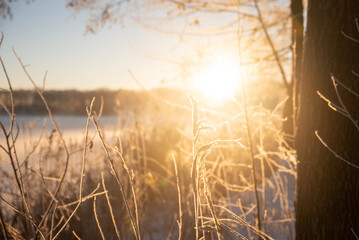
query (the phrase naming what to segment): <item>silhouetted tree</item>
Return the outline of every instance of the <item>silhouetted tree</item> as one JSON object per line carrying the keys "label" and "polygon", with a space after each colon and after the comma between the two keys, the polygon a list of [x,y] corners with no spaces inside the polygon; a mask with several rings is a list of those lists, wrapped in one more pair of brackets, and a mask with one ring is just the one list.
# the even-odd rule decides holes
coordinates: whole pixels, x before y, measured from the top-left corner
{"label": "silhouetted tree", "polygon": [[[291,6],[290,4],[291,11],[292,29],[291,33],[292,41],[292,79],[289,86],[287,90],[288,97],[283,113],[283,117],[287,119],[283,124],[283,130],[287,135],[295,137],[296,132],[296,119],[297,113],[296,113],[298,102],[299,83],[301,79],[302,67],[302,60],[303,44],[304,30],[303,4],[302,0],[291,0]],[[292,143],[293,137],[289,138],[289,143],[293,144]]]}
{"label": "silhouetted tree", "polygon": [[[347,0],[338,1],[334,0],[308,0],[308,18],[304,54],[302,83],[300,97],[301,102],[299,112],[297,143],[298,167],[296,212],[296,239],[355,239],[352,231],[359,233],[359,170],[339,159],[327,147],[353,164],[359,165],[359,133],[353,122],[342,114],[343,110],[337,107],[337,112],[329,108],[327,102],[318,96],[317,90],[334,104],[341,106],[331,80],[331,73],[344,84],[354,91],[359,92],[359,79],[352,71],[359,72],[359,42],[347,37],[359,39],[359,25],[355,21],[359,16],[359,1]],[[358,98],[349,91],[341,86],[337,86],[342,102],[354,120],[359,119]],[[322,144],[316,136],[315,131],[327,145]]]}

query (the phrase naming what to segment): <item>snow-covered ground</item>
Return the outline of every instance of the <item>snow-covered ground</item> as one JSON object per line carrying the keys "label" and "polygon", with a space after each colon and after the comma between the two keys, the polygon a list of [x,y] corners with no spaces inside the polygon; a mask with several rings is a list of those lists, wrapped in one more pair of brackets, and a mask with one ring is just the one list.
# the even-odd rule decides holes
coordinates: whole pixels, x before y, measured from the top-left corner
{"label": "snow-covered ground", "polygon": [[[277,170],[273,176],[266,180],[265,187],[258,187],[261,211],[262,231],[274,239],[295,239],[295,214],[294,210],[295,190],[295,176],[286,170],[288,167],[284,160],[284,163],[281,169]],[[250,225],[255,226],[255,218],[254,218],[256,210],[255,205],[256,201],[255,196],[253,191],[247,191],[236,197],[232,197],[227,204],[231,206],[229,209],[249,223]],[[239,230],[240,233],[249,239],[255,236],[252,231],[248,231],[248,227],[241,227]],[[242,209],[238,206],[242,205]],[[262,203],[264,199],[265,204]],[[265,193],[263,197],[263,192]],[[244,212],[248,214],[243,214]]]}

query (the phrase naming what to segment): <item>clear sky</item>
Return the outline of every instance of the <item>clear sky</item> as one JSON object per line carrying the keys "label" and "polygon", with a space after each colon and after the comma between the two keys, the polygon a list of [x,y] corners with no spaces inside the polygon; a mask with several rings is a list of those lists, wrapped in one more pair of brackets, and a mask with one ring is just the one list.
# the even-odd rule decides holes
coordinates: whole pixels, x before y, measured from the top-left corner
{"label": "clear sky", "polygon": [[[13,19],[0,19],[0,29],[5,36],[0,52],[6,66],[14,87],[27,89],[31,86],[10,48],[14,47],[24,64],[29,64],[28,70],[36,82],[41,86],[45,71],[48,70],[46,89],[84,89],[107,88],[111,89],[126,88],[136,88],[140,87],[131,79],[128,69],[130,69],[143,84],[149,88],[161,86],[161,80],[170,80],[174,78],[173,66],[165,61],[156,61],[148,57],[148,55],[159,55],[164,58],[172,54],[177,43],[176,37],[167,35],[151,30],[147,30],[130,20],[125,21],[124,26],[114,25],[110,28],[100,29],[99,33],[85,35],[86,21],[88,16],[81,14],[74,17],[73,13],[65,7],[65,1],[43,0],[38,0],[28,5],[22,1],[12,4]],[[6,88],[7,86],[3,73],[1,72],[0,87]]]}
{"label": "clear sky", "polygon": [[[137,12],[129,11],[123,25],[114,24],[109,28],[102,28],[95,34],[85,34],[87,20],[89,16],[84,13],[76,15],[65,7],[66,0],[37,0],[29,4],[22,0],[12,4],[13,19],[0,19],[0,30],[4,32],[5,37],[0,53],[5,63],[14,88],[30,89],[32,85],[25,75],[11,50],[13,46],[37,84],[41,86],[44,73],[48,71],[46,89],[93,89],[100,88],[117,89],[121,88],[132,89],[140,89],[139,85],[132,79],[128,71],[130,69],[141,83],[147,88],[167,86],[194,87],[194,76],[202,71],[204,76],[212,75],[209,66],[220,59],[224,59],[222,65],[227,65],[238,62],[238,45],[236,32],[237,12],[220,13],[206,14],[196,11],[196,14],[170,21],[162,20],[166,17],[172,17],[166,7],[158,8],[149,6],[148,16],[143,7],[137,7],[141,12],[142,25],[133,20]],[[253,44],[261,31],[251,34],[247,31],[246,40],[242,40],[240,53],[243,61],[251,62],[250,57],[258,58],[265,56],[270,49],[266,43],[258,45]],[[258,25],[258,21],[248,21],[244,19],[240,23],[244,31]],[[260,64],[256,64],[251,72],[243,75],[247,78],[256,78]],[[0,70],[0,87],[6,89],[7,85],[3,72]],[[172,34],[154,30],[154,28],[165,29],[172,32]],[[228,72],[224,73],[216,74],[222,77],[226,74],[236,75]],[[288,45],[278,42],[278,48]],[[143,23],[149,25],[152,29],[144,28]],[[222,84],[221,78],[212,80]],[[211,31],[220,31],[220,34],[212,34]],[[204,29],[208,30],[205,35],[201,35]],[[271,70],[278,68],[265,68]],[[282,4],[284,9],[289,9]],[[245,7],[240,11],[246,11]],[[249,13],[254,10],[248,9]],[[163,86],[162,82],[168,83]]]}

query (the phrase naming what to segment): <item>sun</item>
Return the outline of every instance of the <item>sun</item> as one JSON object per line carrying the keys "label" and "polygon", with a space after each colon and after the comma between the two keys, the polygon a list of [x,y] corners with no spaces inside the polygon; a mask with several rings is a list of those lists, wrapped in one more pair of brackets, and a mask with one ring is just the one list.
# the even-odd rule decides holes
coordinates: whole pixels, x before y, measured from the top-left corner
{"label": "sun", "polygon": [[218,102],[231,98],[234,94],[239,88],[240,84],[240,70],[239,65],[227,58],[217,58],[209,64],[200,70],[194,77],[194,81],[195,87],[201,91],[204,95],[213,101]]}

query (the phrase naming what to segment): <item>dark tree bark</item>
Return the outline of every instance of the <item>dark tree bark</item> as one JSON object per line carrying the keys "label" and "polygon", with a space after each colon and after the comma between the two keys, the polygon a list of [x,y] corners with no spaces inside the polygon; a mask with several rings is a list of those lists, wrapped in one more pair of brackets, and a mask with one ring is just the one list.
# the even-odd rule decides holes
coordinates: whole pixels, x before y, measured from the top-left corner
{"label": "dark tree bark", "polygon": [[[337,112],[333,111],[318,95],[317,90],[338,105],[338,101],[330,77],[331,72],[339,80],[355,91],[359,93],[359,78],[353,75],[352,71],[359,72],[359,44],[345,37],[342,32],[359,40],[359,34],[355,22],[355,18],[359,18],[359,0],[308,0],[308,19],[305,44],[302,80],[297,139],[298,169],[296,211],[296,239],[355,239],[351,228],[359,235],[359,170],[345,163],[337,158],[326,148],[320,142],[315,134],[316,129],[322,139],[335,151],[343,157],[354,164],[359,165],[359,133],[350,120]],[[359,99],[338,85],[339,92],[345,105],[355,120],[359,119]]]}
{"label": "dark tree bark", "polygon": [[[302,0],[291,0],[291,16],[292,24],[292,45],[293,49],[292,54],[293,54],[292,59],[292,78],[291,82],[289,86],[288,93],[289,98],[285,106],[283,113],[283,117],[287,119],[283,124],[283,132],[290,136],[295,136],[296,122],[296,107],[298,104],[298,88],[301,76],[302,70],[302,63],[303,41],[303,5]],[[289,138],[289,144],[293,138]]]}

